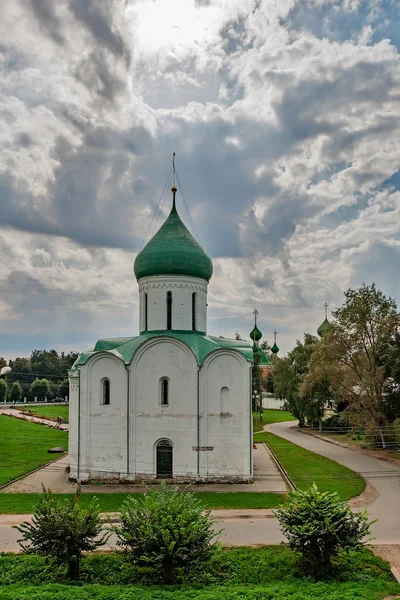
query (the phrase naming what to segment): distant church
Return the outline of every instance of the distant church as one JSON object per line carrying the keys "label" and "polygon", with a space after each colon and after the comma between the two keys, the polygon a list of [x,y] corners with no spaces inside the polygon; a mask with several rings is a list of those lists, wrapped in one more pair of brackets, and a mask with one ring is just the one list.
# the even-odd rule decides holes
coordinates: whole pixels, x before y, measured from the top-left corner
{"label": "distant church", "polygon": [[211,260],[183,223],[176,209],[176,185],[172,189],[172,209],[166,221],[135,259],[134,270],[139,286],[139,312],[140,334],[136,337],[98,340],[93,350],[80,356],[69,373],[70,381],[70,411],[69,444],[70,478],[80,481],[97,480],[146,480],[158,478],[212,481],[250,481],[253,473],[251,391],[252,346],[244,341],[207,335],[207,291],[213,268]]}

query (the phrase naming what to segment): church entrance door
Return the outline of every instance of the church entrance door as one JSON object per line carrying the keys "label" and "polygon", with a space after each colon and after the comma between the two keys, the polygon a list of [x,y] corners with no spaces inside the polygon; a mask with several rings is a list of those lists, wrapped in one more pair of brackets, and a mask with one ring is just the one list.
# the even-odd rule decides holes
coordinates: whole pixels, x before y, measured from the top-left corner
{"label": "church entrance door", "polygon": [[156,477],[165,479],[166,478],[172,478],[173,474],[173,448],[171,442],[167,440],[162,440],[157,444],[156,455]]}

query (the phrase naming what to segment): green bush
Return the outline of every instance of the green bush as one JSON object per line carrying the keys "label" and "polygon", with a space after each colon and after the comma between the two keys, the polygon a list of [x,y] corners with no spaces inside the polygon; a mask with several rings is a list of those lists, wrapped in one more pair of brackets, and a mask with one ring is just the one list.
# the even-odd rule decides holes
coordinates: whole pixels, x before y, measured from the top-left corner
{"label": "green bush", "polygon": [[21,384],[17,381],[16,381],[12,383],[9,393],[9,401],[15,403],[17,403],[21,401],[22,393],[22,389]]}
{"label": "green bush", "polygon": [[6,381],[2,378],[0,378],[0,403],[2,403],[6,402],[7,398],[8,388]]}
{"label": "green bush", "polygon": [[54,559],[58,565],[66,564],[69,578],[76,581],[79,577],[79,567],[82,556],[82,552],[94,550],[107,541],[109,534],[102,534],[103,525],[99,516],[100,511],[96,497],[87,509],[80,508],[78,503],[80,490],[70,499],[63,502],[57,501],[50,490],[46,490],[43,486],[43,494],[36,507],[32,523],[26,522],[14,527],[22,534],[22,538],[19,542],[24,552],[38,554]]}
{"label": "green bush", "polygon": [[161,578],[166,583],[171,584],[189,573],[204,570],[211,560],[220,550],[219,546],[211,543],[219,536],[211,529],[214,521],[210,519],[210,511],[204,511],[203,505],[192,493],[180,492],[175,488],[169,491],[164,483],[159,490],[153,489],[139,498],[130,497],[124,502],[120,515],[121,525],[113,528],[118,537],[118,545],[128,552],[134,564],[141,567],[151,567],[155,582]]}
{"label": "green bush", "polygon": [[282,508],[274,511],[282,531],[287,537],[289,541],[289,547],[293,550],[300,553],[302,566],[317,579],[331,575],[333,566],[332,560],[342,551],[356,550],[361,548],[363,544],[362,539],[371,532],[366,512],[354,515],[347,503],[341,501],[336,493],[320,492],[314,483],[309,490],[301,491],[295,491],[290,496],[289,502]]}
{"label": "green bush", "polygon": [[50,383],[47,379],[43,378],[43,379],[36,378],[33,382],[30,387],[30,393],[32,397],[36,397],[40,400],[44,400],[45,398],[49,396],[50,390]]}

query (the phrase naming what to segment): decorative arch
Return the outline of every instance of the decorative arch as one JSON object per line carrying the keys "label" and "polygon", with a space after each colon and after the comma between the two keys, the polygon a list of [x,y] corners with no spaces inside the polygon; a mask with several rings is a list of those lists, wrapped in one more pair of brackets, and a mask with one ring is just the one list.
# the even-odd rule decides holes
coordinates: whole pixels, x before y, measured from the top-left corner
{"label": "decorative arch", "polygon": [[172,441],[166,438],[157,441],[155,446],[156,452],[156,478],[163,479],[169,479],[173,477],[173,446]]}
{"label": "decorative arch", "polygon": [[229,389],[227,386],[223,386],[220,391],[220,413],[223,414],[229,413]]}

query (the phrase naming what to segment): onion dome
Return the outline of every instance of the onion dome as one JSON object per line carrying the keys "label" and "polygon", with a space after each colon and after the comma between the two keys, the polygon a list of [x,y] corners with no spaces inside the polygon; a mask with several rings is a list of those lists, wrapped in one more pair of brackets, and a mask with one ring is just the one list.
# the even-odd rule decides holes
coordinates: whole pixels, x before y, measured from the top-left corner
{"label": "onion dome", "polygon": [[260,330],[258,329],[256,325],[255,325],[253,329],[249,334],[252,341],[258,341],[262,338],[262,334]]}
{"label": "onion dome", "polygon": [[271,351],[273,354],[277,354],[279,352],[279,348],[276,343],[275,341],[271,349]]}
{"label": "onion dome", "polygon": [[191,234],[182,221],[176,209],[175,200],[176,188],[172,187],[173,203],[172,209],[167,219],[158,231],[137,256],[134,265],[135,276],[138,280],[144,277],[158,275],[179,275],[197,277],[209,281],[213,272],[212,261]]}
{"label": "onion dome", "polygon": [[331,326],[327,318],[326,317],[322,324],[318,327],[317,331],[318,335],[322,338],[324,334],[328,332]]}

